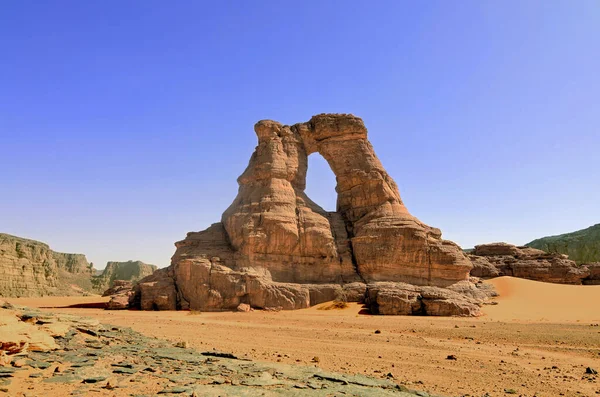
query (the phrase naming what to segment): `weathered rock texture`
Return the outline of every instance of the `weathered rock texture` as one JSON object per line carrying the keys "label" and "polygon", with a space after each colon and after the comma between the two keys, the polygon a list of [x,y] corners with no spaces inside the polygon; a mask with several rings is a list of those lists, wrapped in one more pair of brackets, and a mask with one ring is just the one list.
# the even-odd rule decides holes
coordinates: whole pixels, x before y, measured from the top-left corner
{"label": "weathered rock texture", "polygon": [[588,285],[600,285],[600,262],[596,262],[594,263],[590,263],[582,265],[586,267],[587,267],[589,271],[589,275],[584,279],[582,280],[583,284]]}
{"label": "weathered rock texture", "polygon": [[113,287],[116,280],[123,280],[135,282],[154,273],[158,267],[141,261],[128,261],[126,262],[108,262],[103,272],[98,276],[93,277],[92,283],[96,291],[100,292],[104,292],[108,289]]}
{"label": "weathered rock texture", "polygon": [[475,283],[468,281],[463,281],[446,288],[427,286],[417,286],[405,283],[381,282],[369,284],[366,302],[370,307],[372,313],[387,315],[422,315],[445,316],[459,315],[464,316],[480,316],[480,304],[485,301],[488,297],[496,295],[494,291],[489,289],[482,283]]}
{"label": "weathered rock texture", "polygon": [[549,252],[564,254],[579,264],[586,263],[600,262],[600,224],[595,225],[575,232],[554,236],[545,237],[532,241],[526,245],[530,247],[540,249]]}
{"label": "weathered rock texture", "polygon": [[101,324],[96,320],[64,314],[45,313],[38,310],[4,304],[0,300],[0,394],[8,396],[43,396],[47,395],[76,396],[265,396],[396,396],[401,397],[434,396],[421,391],[415,391],[397,383],[392,374],[378,378],[354,374],[327,372],[316,366],[292,365],[255,361],[226,352],[193,350],[181,341],[176,343],[145,336],[125,327]]}
{"label": "weathered rock texture", "polygon": [[474,266],[471,273],[475,277],[488,278],[500,276],[510,276],[546,282],[566,284],[579,284],[591,274],[587,266],[579,266],[565,255],[547,252],[533,248],[517,246],[505,243],[490,243],[476,246],[469,256]]}
{"label": "weathered rock texture", "polygon": [[[409,213],[402,201],[396,184],[384,169],[367,138],[367,131],[361,119],[352,115],[324,114],[313,117],[309,122],[289,126],[265,119],[254,126],[259,141],[247,168],[238,179],[240,187],[237,196],[220,221],[201,232],[189,232],[185,240],[177,242],[171,268],[160,270],[137,286],[135,302],[145,309],[165,309],[188,308],[200,310],[235,310],[241,303],[260,308],[300,309],[332,299],[362,300],[369,285],[383,281],[444,288],[468,280],[471,263],[456,244],[442,239],[440,230],[424,224]],[[317,152],[327,160],[337,179],[337,212],[327,212],[309,199],[305,193],[307,156]],[[426,310],[431,314],[468,314],[477,311],[473,300],[471,310]],[[442,296],[448,289],[440,289],[437,296]]]}
{"label": "weathered rock texture", "polygon": [[0,233],[0,296],[9,297],[28,297],[54,295],[83,295],[92,290],[91,277],[95,271],[83,254],[75,254],[61,253],[52,251],[47,244],[35,241]]}

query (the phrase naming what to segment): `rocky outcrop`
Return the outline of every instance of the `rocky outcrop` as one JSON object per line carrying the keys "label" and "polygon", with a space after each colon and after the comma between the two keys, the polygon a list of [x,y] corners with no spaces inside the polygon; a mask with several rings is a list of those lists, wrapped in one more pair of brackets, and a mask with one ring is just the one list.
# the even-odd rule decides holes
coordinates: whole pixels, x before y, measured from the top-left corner
{"label": "rocky outcrop", "polygon": [[579,264],[588,263],[600,262],[600,223],[588,228],[573,232],[555,236],[549,236],[534,240],[527,244],[526,246],[543,250],[547,252],[554,253],[564,254]]}
{"label": "rocky outcrop", "polygon": [[[402,202],[397,186],[382,166],[367,138],[367,131],[361,119],[351,115],[323,114],[314,117],[308,122],[287,126],[271,120],[260,121],[255,126],[258,144],[244,173],[238,179],[239,193],[220,221],[201,232],[190,232],[185,239],[177,243],[171,266],[142,281],[136,289],[134,303],[145,309],[235,310],[240,304],[247,304],[254,308],[300,309],[340,296],[347,300],[363,300],[368,286],[380,282],[391,282],[421,286],[448,288],[460,282],[467,282],[472,265],[470,261],[456,244],[442,239],[440,230],[426,225],[410,214]],[[317,152],[325,158],[336,176],[338,197],[336,212],[327,212],[308,198],[305,191],[308,156]],[[436,312],[447,314],[464,314],[465,310],[455,305],[454,309],[441,309]],[[426,288],[424,296],[432,296]]]}
{"label": "rocky outcrop", "polygon": [[589,275],[584,279],[582,281],[584,285],[600,285],[600,262],[596,262],[594,263],[590,263],[582,265],[585,266],[589,271]]}
{"label": "rocky outcrop", "polygon": [[499,270],[487,257],[474,255],[470,254],[472,255],[468,255],[473,265],[471,272],[471,276],[485,279],[497,277],[501,275]]}
{"label": "rocky outcrop", "polygon": [[537,249],[526,247],[520,247],[505,243],[490,243],[476,246],[469,256],[474,265],[471,274],[478,277],[487,278],[502,276],[510,276],[546,282],[566,284],[582,284],[582,280],[586,279],[590,273],[589,269],[584,266],[579,266],[565,255],[545,252]]}
{"label": "rocky outcrop", "polygon": [[141,261],[128,261],[126,262],[108,262],[103,272],[98,276],[92,277],[92,283],[95,290],[102,293],[106,296],[110,294],[105,292],[108,289],[112,288],[116,280],[122,280],[135,282],[154,273],[158,267]]}
{"label": "rocky outcrop", "polygon": [[82,254],[71,254],[52,251],[47,244],[6,234],[0,234],[0,296],[9,297],[29,297],[55,295],[56,296],[83,295],[92,290],[91,277],[94,273],[93,267]]}
{"label": "rocky outcrop", "polygon": [[490,294],[488,290],[478,289],[476,285],[467,281],[463,281],[448,288],[425,286],[417,286],[405,283],[399,283],[381,282],[369,284],[368,289],[367,302],[373,314],[394,315],[416,315],[449,316],[457,315],[462,316],[477,316],[481,314],[480,305]]}
{"label": "rocky outcrop", "polygon": [[431,395],[425,392],[408,389],[397,382],[392,374],[378,378],[356,374],[328,372],[315,365],[308,366],[254,361],[246,357],[239,357],[229,352],[210,351],[198,351],[188,347],[185,341],[174,342],[145,336],[127,327],[101,324],[96,320],[66,314],[48,313],[29,308],[4,306],[0,301],[0,393],[9,396],[79,395],[86,396],[100,395],[121,396],[129,395],[234,396],[370,396],[387,396],[410,397]]}

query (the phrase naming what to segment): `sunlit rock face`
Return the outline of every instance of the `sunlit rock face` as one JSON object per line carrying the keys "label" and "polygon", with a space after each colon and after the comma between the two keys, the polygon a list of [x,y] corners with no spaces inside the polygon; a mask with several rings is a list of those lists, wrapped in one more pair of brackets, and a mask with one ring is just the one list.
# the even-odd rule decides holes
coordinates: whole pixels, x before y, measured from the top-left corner
{"label": "sunlit rock face", "polygon": [[47,244],[37,241],[0,233],[0,297],[72,296],[85,295],[93,291],[91,279],[94,274],[94,269],[83,254],[62,253],[51,250]]}
{"label": "sunlit rock face", "polygon": [[[218,222],[202,232],[192,232],[179,242],[170,268],[160,270],[138,286],[135,301],[144,308],[188,308],[202,310],[233,310],[242,303],[259,308],[299,309],[337,298],[360,301],[369,295],[367,289],[385,281],[385,293],[392,297],[395,283],[402,296],[407,290],[407,285],[439,287],[435,290],[410,289],[415,300],[427,291],[427,305],[445,309],[429,310],[429,314],[478,314],[477,298],[464,299],[458,304],[446,304],[461,294],[446,288],[468,280],[472,264],[456,244],[442,239],[440,230],[426,225],[410,214],[402,201],[396,184],[379,161],[369,140],[366,127],[360,118],[344,114],[322,114],[312,117],[310,121],[289,126],[270,120],[259,121],[255,126],[258,143],[247,168],[238,179],[240,192]],[[305,195],[308,155],[321,154],[329,164],[337,179],[337,212],[327,212]],[[384,314],[394,314],[387,298]],[[415,314],[423,314],[425,310],[415,310]],[[372,293],[372,299],[377,300],[377,294]],[[404,310],[396,314],[411,314]]]}

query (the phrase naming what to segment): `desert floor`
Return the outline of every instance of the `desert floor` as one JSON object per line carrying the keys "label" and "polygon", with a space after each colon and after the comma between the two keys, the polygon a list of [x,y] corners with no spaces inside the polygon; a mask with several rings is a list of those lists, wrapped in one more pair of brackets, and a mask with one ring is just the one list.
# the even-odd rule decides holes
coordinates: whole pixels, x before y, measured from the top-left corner
{"label": "desert floor", "polygon": [[[398,382],[412,388],[449,396],[502,396],[511,393],[524,396],[590,396],[600,394],[600,377],[585,375],[587,366],[600,370],[600,286],[575,286],[548,284],[526,280],[502,277],[490,281],[502,295],[497,300],[498,304],[483,307],[485,315],[478,318],[452,318],[377,316],[359,314],[362,307],[354,303],[341,310],[319,310],[323,305],[304,310],[275,312],[225,313],[112,311],[91,308],[64,308],[70,305],[99,302],[107,298],[24,298],[7,300],[17,304],[94,317],[105,323],[131,327],[147,335],[179,341],[184,339],[193,347],[204,350],[215,348],[259,360],[314,365],[330,370],[384,377],[391,373]],[[455,356],[456,360],[447,359],[449,355]]]}

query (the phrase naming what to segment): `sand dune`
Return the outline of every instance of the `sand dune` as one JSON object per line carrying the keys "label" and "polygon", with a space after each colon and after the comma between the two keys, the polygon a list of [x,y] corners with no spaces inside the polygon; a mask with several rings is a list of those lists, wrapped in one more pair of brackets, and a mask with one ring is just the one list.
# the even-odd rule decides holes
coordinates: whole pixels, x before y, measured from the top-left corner
{"label": "sand dune", "polygon": [[499,304],[495,306],[486,306],[484,312],[490,320],[507,321],[552,322],[556,323],[567,322],[600,322],[600,286],[583,286],[552,284],[523,279],[508,277],[501,277],[487,281],[494,285],[500,296],[497,300]]}

